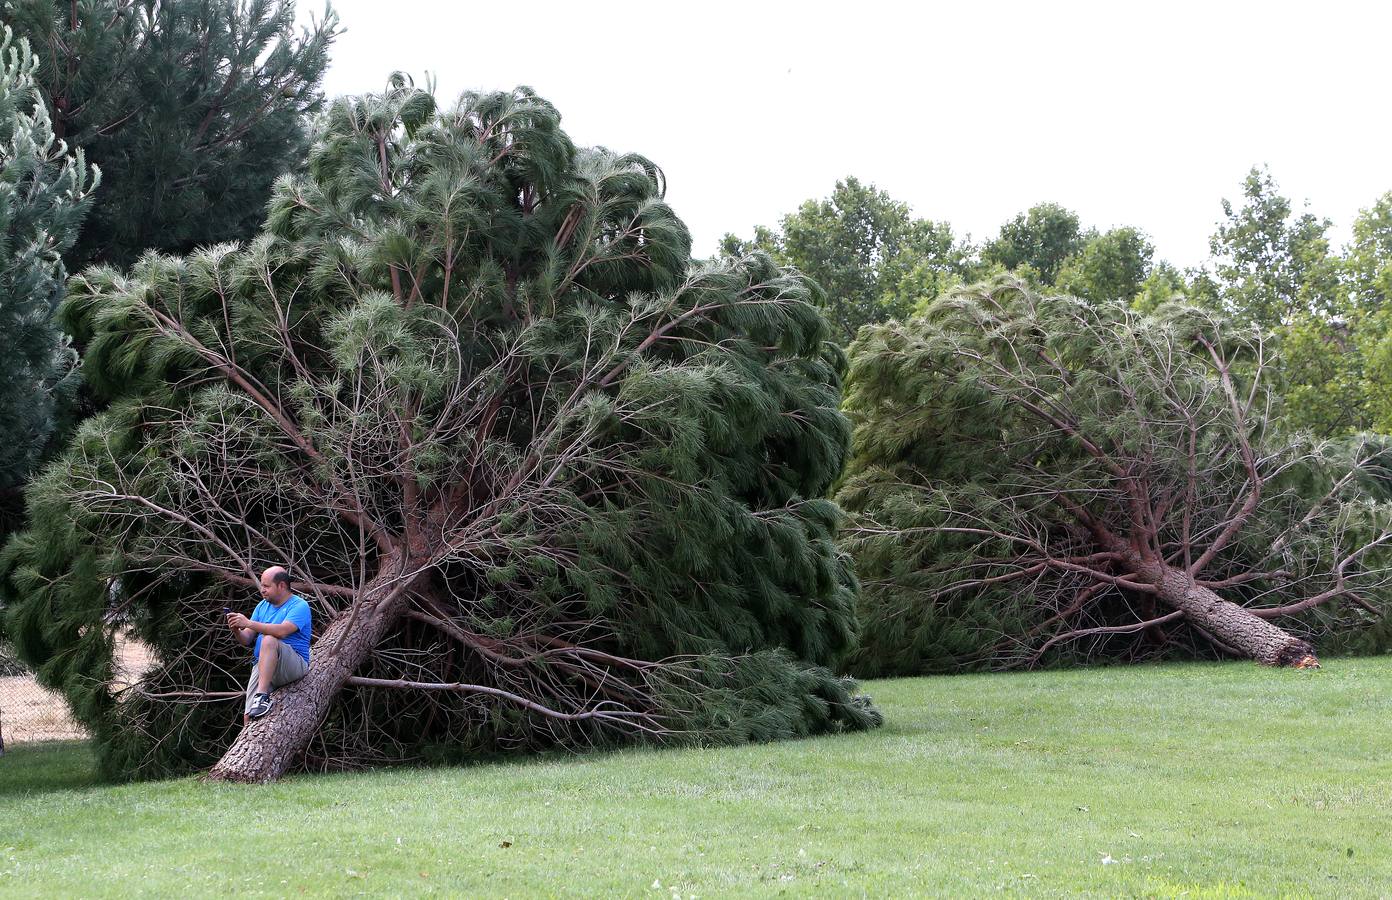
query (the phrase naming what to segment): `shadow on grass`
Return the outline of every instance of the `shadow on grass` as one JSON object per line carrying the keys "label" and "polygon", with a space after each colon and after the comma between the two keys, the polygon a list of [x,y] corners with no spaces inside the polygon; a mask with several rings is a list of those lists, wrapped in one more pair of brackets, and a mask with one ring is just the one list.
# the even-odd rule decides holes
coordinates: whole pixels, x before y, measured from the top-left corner
{"label": "shadow on grass", "polygon": [[[366,766],[317,770],[293,769],[278,782],[283,785],[311,784],[324,778],[374,777],[388,772],[405,773],[437,770],[544,766],[554,764],[585,764],[620,755],[656,755],[696,748],[731,750],[751,745],[704,745],[697,743],[676,743],[669,745],[640,745],[600,744],[583,750],[549,749],[537,751],[496,752],[467,751],[443,745],[427,746],[421,754],[412,758]],[[9,745],[0,759],[0,804],[27,796],[98,787],[116,787],[128,782],[121,779],[103,779],[99,773],[93,749],[88,741],[56,741]],[[191,781],[211,786],[206,770],[195,770],[142,781],[146,785]]]}
{"label": "shadow on grass", "polygon": [[[623,755],[658,755],[690,749],[735,749],[752,745],[707,745],[696,742],[676,742],[667,745],[599,744],[583,749],[552,748],[538,751],[493,752],[469,751],[444,745],[428,745],[416,757],[360,767],[333,768],[316,770],[293,769],[278,782],[283,785],[312,783],[323,778],[348,778],[417,771],[544,766],[554,764],[584,764]],[[127,781],[101,778],[93,749],[88,741],[54,741],[8,745],[0,760],[0,804],[30,795],[102,787],[117,787]],[[146,785],[189,780],[211,785],[206,770],[194,770],[143,781]]]}
{"label": "shadow on grass", "polygon": [[0,802],[23,795],[80,789],[99,785],[94,757],[88,743],[81,741],[9,745],[0,760]]}

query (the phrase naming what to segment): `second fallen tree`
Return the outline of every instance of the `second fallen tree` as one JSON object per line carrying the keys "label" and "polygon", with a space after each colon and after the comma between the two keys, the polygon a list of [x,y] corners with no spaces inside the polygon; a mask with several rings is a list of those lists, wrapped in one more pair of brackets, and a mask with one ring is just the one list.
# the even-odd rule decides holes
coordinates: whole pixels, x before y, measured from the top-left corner
{"label": "second fallen tree", "polygon": [[1038,664],[1054,653],[1077,659],[1134,658],[1174,652],[1217,652],[1279,666],[1317,666],[1313,636],[1383,621],[1392,513],[1371,497],[1387,453],[1380,439],[1323,444],[1280,431],[1268,387],[1275,361],[1260,336],[1193,307],[1171,306],[1152,316],[1063,296],[1041,296],[1019,281],[1004,279],[940,297],[920,319],[865,330],[854,347],[847,406],[857,423],[857,452],[839,499],[857,518],[847,540],[865,582],[863,670],[897,673]]}

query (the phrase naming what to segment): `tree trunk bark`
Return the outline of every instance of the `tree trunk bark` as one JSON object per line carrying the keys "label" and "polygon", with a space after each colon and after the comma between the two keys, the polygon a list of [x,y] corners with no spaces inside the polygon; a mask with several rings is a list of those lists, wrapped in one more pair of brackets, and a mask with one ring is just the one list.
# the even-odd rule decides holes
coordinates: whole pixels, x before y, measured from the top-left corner
{"label": "tree trunk bark", "polygon": [[1265,665],[1304,668],[1319,666],[1314,649],[1309,643],[1294,636],[1236,604],[1224,599],[1211,590],[1198,584],[1182,570],[1158,564],[1142,564],[1137,567],[1139,575],[1159,588],[1157,599],[1162,603],[1184,613],[1185,619],[1241,653]]}
{"label": "tree trunk bark", "polygon": [[371,580],[351,606],[337,617],[311,645],[311,665],[303,679],[274,691],[275,705],[267,715],[248,724],[208,775],[214,780],[264,784],[279,778],[300,758],[324,720],[331,705],[351,675],[365,661],[403,612],[408,594],[401,572],[411,570],[396,559],[387,559],[380,574]]}

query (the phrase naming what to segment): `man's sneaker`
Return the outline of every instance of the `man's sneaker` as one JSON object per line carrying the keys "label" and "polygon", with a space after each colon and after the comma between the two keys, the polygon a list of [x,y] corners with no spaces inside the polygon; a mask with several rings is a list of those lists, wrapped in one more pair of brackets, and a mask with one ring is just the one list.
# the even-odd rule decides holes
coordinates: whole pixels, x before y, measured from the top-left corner
{"label": "man's sneaker", "polygon": [[254,694],[251,706],[247,713],[249,719],[259,719],[268,713],[271,709],[273,702],[270,693],[257,693]]}

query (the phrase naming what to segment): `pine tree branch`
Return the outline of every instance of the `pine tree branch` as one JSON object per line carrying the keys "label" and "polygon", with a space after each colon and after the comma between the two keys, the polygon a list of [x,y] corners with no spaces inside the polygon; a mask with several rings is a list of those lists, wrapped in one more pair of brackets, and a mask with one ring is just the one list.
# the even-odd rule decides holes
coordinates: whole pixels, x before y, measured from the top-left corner
{"label": "pine tree branch", "polygon": [[1080,629],[1052,637],[1039,648],[1027,663],[1028,667],[1033,667],[1047,650],[1058,643],[1083,637],[1104,634],[1132,633],[1171,622],[1183,617],[1183,611],[1175,611],[1156,618],[1122,626],[1105,626]]}
{"label": "pine tree branch", "polygon": [[1249,611],[1261,618],[1272,618],[1300,613],[1316,607],[1342,596],[1346,596],[1364,608],[1376,614],[1381,614],[1380,610],[1368,603],[1356,594],[1346,583],[1346,568],[1368,552],[1382,545],[1392,539],[1392,529],[1388,529],[1340,560],[1334,568],[1335,584],[1329,589],[1301,601],[1274,608],[1250,608]]}
{"label": "pine tree branch", "polygon": [[[320,452],[291,419],[281,405],[272,401],[267,390],[248,372],[223,355],[209,348],[191,334],[181,322],[148,304],[143,304],[143,308],[149,313],[161,334],[185,343],[216,370],[239,388],[279,425],[284,434],[308,457],[327,471],[331,471]],[[348,521],[365,529],[385,554],[395,550],[395,542],[386,528],[360,508],[355,510],[340,507],[336,511]]]}
{"label": "pine tree branch", "polygon": [[1208,339],[1200,334],[1197,339],[1207,350],[1220,374],[1220,379],[1234,418],[1234,432],[1248,480],[1247,490],[1241,507],[1204,552],[1186,570],[1191,577],[1197,576],[1246,524],[1258,507],[1262,493],[1263,479],[1258,470],[1250,442],[1247,435],[1247,423],[1231,379],[1231,374],[1227,363]]}
{"label": "pine tree branch", "polygon": [[409,690],[444,691],[468,694],[479,694],[499,698],[550,718],[566,721],[596,720],[638,730],[655,735],[667,733],[665,729],[644,723],[656,722],[651,713],[624,709],[593,709],[575,713],[562,712],[511,692],[487,685],[463,683],[440,683],[350,676],[346,683],[354,686]]}

